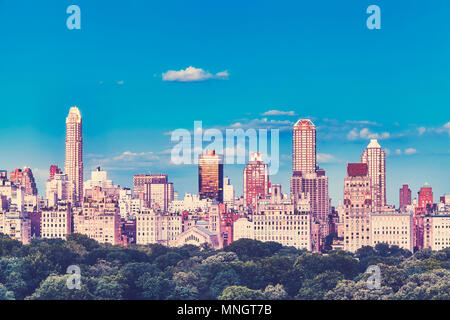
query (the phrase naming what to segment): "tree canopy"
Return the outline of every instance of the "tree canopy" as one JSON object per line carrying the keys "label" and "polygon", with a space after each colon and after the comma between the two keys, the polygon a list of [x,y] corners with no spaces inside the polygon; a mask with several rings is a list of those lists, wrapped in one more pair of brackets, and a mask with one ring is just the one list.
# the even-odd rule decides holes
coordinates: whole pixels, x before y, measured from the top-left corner
{"label": "tree canopy", "polygon": [[[333,299],[371,300],[376,299],[450,299],[450,248],[440,251],[422,250],[413,254],[397,247],[379,243],[376,247],[363,247],[354,254],[342,251],[330,251],[324,255],[282,246],[277,243],[243,239],[233,242],[222,250],[213,250],[208,247],[187,246],[171,248],[157,244],[145,245],[132,245],[127,247],[104,245],[80,234],[72,234],[66,240],[52,239],[36,239],[26,246],[0,234],[0,299],[55,300],[87,299],[94,300],[147,299],[214,299],[231,300],[242,299],[251,300],[306,299],[310,300]],[[370,275],[366,271],[371,264],[380,267],[381,283],[380,288],[368,289],[367,280]],[[67,272],[69,266],[78,266],[80,285],[79,289],[69,289],[67,282],[73,275]]]}

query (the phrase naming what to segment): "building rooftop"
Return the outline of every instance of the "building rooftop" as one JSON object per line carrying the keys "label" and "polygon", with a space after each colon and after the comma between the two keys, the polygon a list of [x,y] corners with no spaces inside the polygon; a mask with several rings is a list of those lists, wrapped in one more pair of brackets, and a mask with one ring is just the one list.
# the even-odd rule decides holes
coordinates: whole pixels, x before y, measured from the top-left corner
{"label": "building rooftop", "polygon": [[206,234],[210,236],[215,236],[216,234],[205,228],[197,226],[194,227]]}
{"label": "building rooftop", "polygon": [[371,212],[371,214],[382,215],[411,215],[414,213],[410,212]]}
{"label": "building rooftop", "polygon": [[378,142],[377,139],[371,139],[369,144],[368,144],[367,148],[381,148],[381,147]]}
{"label": "building rooftop", "polygon": [[363,176],[367,175],[368,171],[368,167],[366,163],[348,163],[347,166],[347,172],[349,176]]}
{"label": "building rooftop", "polygon": [[295,123],[294,127],[302,126],[303,127],[315,127],[314,123],[309,119],[300,119]]}

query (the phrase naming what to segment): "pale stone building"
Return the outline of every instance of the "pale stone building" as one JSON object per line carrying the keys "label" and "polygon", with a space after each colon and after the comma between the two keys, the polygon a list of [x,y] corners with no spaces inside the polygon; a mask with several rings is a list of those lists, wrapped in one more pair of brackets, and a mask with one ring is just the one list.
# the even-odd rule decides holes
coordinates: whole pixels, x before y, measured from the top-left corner
{"label": "pale stone building", "polygon": [[424,223],[425,227],[424,234],[424,248],[430,248],[437,251],[450,247],[450,215],[431,215],[424,218],[425,219]]}
{"label": "pale stone building", "polygon": [[68,202],[70,203],[74,203],[76,196],[75,182],[70,180],[69,179],[67,174],[55,174],[53,179],[46,182],[46,196],[48,203],[48,207],[54,207],[60,201]]}
{"label": "pale stone building", "polygon": [[311,227],[311,217],[310,204],[308,200],[304,198],[298,198],[297,200],[283,199],[280,185],[273,185],[270,200],[258,201],[257,212],[247,218],[241,218],[234,222],[233,241],[243,238],[249,238],[265,242],[270,241],[278,242],[285,246],[292,246],[301,249],[312,250]]}
{"label": "pale stone building", "polygon": [[8,236],[13,239],[17,240],[25,244],[29,244],[31,239],[31,221],[14,208],[10,208],[12,209],[9,211],[0,212],[0,232]]}
{"label": "pale stone building", "polygon": [[182,233],[183,229],[182,216],[177,214],[164,214],[156,212],[151,209],[144,209],[136,214],[136,244],[147,244],[158,243],[166,245],[169,245],[171,241],[175,240],[178,235]]}
{"label": "pale stone building", "polygon": [[54,238],[65,239],[71,232],[72,223],[70,205],[63,202],[59,202],[55,207],[51,208],[43,209],[41,213],[41,238]]}
{"label": "pale stone building", "polygon": [[385,212],[377,213],[375,212],[370,214],[371,234],[371,241],[373,247],[380,243],[388,243],[391,247],[395,245],[399,247],[413,252],[413,217],[411,213],[399,213]]}
{"label": "pale stone building", "polygon": [[104,196],[106,195],[101,190],[101,188],[95,187],[93,189],[93,198],[87,198],[83,203],[81,212],[74,212],[73,217],[74,233],[84,234],[100,243],[107,243],[115,245],[121,243],[120,221],[121,222],[118,203]]}

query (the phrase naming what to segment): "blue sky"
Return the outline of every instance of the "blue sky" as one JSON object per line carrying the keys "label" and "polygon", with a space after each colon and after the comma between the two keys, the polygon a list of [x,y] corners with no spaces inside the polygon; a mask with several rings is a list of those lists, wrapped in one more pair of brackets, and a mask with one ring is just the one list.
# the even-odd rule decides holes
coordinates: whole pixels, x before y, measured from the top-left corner
{"label": "blue sky", "polygon": [[[49,164],[64,165],[64,141],[65,119],[70,106],[77,105],[83,114],[86,174],[98,163],[108,169],[113,180],[123,186],[131,186],[133,173],[167,172],[178,193],[197,192],[197,168],[191,165],[175,166],[169,164],[167,152],[173,146],[167,133],[178,128],[193,129],[194,120],[201,120],[205,128],[226,128],[239,122],[243,128],[280,128],[280,172],[270,180],[283,185],[284,191],[288,191],[291,168],[291,131],[286,129],[299,118],[311,117],[318,128],[318,149],[320,165],[327,171],[333,205],[341,198],[347,162],[357,162],[370,137],[379,136],[381,146],[387,150],[387,184],[388,202],[398,206],[398,190],[403,183],[410,184],[414,197],[424,181],[431,183],[436,197],[449,192],[450,170],[450,41],[449,2],[445,0],[423,1],[319,1],[114,1],[34,1],[0,0],[0,151],[0,167],[9,170],[27,165],[33,168],[42,194]],[[185,70],[189,65],[213,75],[203,81],[183,82],[163,81],[163,72]],[[381,7],[381,30],[368,30],[366,8],[373,3]],[[68,30],[66,9],[71,3],[81,7],[81,30]],[[225,170],[238,192],[242,191],[242,165],[229,165]],[[293,111],[294,115],[263,116],[269,110]],[[213,76],[226,70],[227,77]]]}

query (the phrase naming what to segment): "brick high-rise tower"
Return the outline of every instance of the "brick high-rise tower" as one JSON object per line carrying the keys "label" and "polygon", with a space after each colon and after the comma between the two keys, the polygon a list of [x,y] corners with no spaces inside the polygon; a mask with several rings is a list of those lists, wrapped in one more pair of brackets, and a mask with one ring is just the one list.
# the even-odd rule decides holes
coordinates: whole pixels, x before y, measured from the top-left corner
{"label": "brick high-rise tower", "polygon": [[257,152],[253,153],[250,161],[249,161],[244,169],[244,201],[245,205],[255,207],[259,199],[264,199],[269,193],[269,184],[268,165],[262,161],[261,154]]}
{"label": "brick high-rise tower", "polygon": [[405,184],[400,188],[399,195],[400,200],[399,204],[399,208],[401,212],[405,212],[408,205],[411,205],[411,190],[407,184]]}
{"label": "brick high-rise tower", "polygon": [[82,119],[80,111],[77,107],[71,107],[68,115],[66,119],[66,138],[65,151],[66,149],[65,158],[65,173],[67,174],[70,181],[74,181],[75,185],[75,195],[76,201],[82,201],[83,197],[83,150],[82,127]]}
{"label": "brick high-rise tower", "polygon": [[425,183],[418,193],[418,206],[422,208],[427,208],[427,205],[430,209],[433,205],[433,194],[431,185],[429,183]]}
{"label": "brick high-rise tower", "polygon": [[386,181],[385,152],[381,148],[379,144],[376,139],[371,139],[369,144],[361,156],[361,163],[366,163],[368,166],[368,175],[371,181],[372,195],[372,210],[376,212],[377,211],[381,211],[386,204]]}

